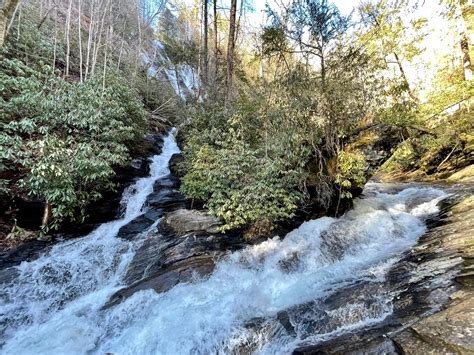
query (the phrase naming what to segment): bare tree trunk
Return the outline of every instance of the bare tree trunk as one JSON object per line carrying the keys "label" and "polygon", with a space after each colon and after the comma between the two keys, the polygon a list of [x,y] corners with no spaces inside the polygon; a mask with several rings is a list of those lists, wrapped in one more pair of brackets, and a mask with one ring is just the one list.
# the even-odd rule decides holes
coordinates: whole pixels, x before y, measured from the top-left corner
{"label": "bare tree trunk", "polygon": [[69,0],[68,13],[67,12],[66,27],[66,60],[65,77],[69,76],[70,56],[70,24],[72,8],[72,0]]}
{"label": "bare tree trunk", "polygon": [[[118,71],[120,68],[120,66],[122,57],[123,49],[125,41],[125,37],[126,21],[124,21],[123,24],[123,29],[121,35],[122,39],[120,48],[118,60],[117,67]],[[155,49],[155,54],[156,52],[156,47]]]}
{"label": "bare tree trunk", "polygon": [[245,7],[245,0],[241,0],[240,2],[239,15],[237,22],[236,29],[235,41],[236,43],[239,36],[241,23],[241,19],[243,15]]}
{"label": "bare tree trunk", "polygon": [[135,68],[133,76],[135,79],[137,74],[138,69],[138,65],[140,60],[142,44],[142,37],[140,9],[140,1],[137,1],[137,15],[138,35],[138,56],[137,60],[135,64]]}
{"label": "bare tree trunk", "polygon": [[56,10],[56,15],[54,18],[54,36],[53,55],[53,62],[52,69],[53,73],[54,73],[56,65],[57,47],[57,9]]}
{"label": "bare tree trunk", "polygon": [[218,74],[218,25],[217,20],[218,22],[217,13],[217,0],[213,0],[213,19],[214,39],[214,82],[218,81],[217,80]]}
{"label": "bare tree trunk", "polygon": [[109,43],[109,40],[112,36],[113,29],[112,26],[110,26],[108,31],[107,31],[105,43],[104,57],[103,70],[103,75],[102,90],[104,93],[105,89],[106,79],[107,59]]}
{"label": "bare tree trunk", "polygon": [[[6,34],[8,34],[12,25],[13,25],[15,18],[17,12],[20,7],[20,3],[18,3],[14,10],[12,16],[11,14],[11,18],[9,22],[6,30]],[[20,17],[19,20],[20,22]],[[1,48],[1,43],[0,46]]]}
{"label": "bare tree trunk", "polygon": [[405,84],[409,95],[412,100],[416,102],[417,101],[418,101],[416,97],[413,93],[410,86],[409,82],[403,67],[398,55],[395,51],[394,54],[393,52],[394,56],[400,72],[402,79],[403,80]]}
{"label": "bare tree trunk", "polygon": [[0,47],[2,47],[8,33],[8,29],[7,27],[16,10],[16,9],[19,4],[19,0],[3,0],[0,6]]}
{"label": "bare tree trunk", "polygon": [[[467,34],[468,31],[466,23],[465,17],[463,10],[463,6],[460,1],[456,1],[455,15],[457,22],[457,29],[459,34],[460,40],[460,46],[461,52],[464,77],[465,81],[469,81],[473,80],[473,74],[471,60],[470,55],[469,42],[469,38]],[[472,5],[470,0],[468,3],[464,4],[464,6],[471,7]]]}
{"label": "bare tree trunk", "polygon": [[80,82],[82,83],[83,81],[83,62],[82,43],[82,35],[81,31],[82,23],[82,14],[81,10],[82,0],[79,0],[78,7],[78,38],[79,58]]}
{"label": "bare tree trunk", "polygon": [[56,5],[52,5],[54,6],[50,6],[48,10],[42,17],[40,21],[37,26],[38,31],[39,30],[48,17],[49,13],[58,6]]}
{"label": "bare tree trunk", "polygon": [[44,227],[48,225],[51,220],[52,216],[52,205],[47,200],[45,203],[42,221],[42,227]]}
{"label": "bare tree trunk", "polygon": [[99,30],[96,34],[97,41],[94,41],[94,49],[91,72],[91,76],[95,75],[94,74],[98,58],[98,54],[101,46],[103,29],[104,27],[105,19],[109,5],[109,0],[106,0],[104,7],[102,16]]}
{"label": "bare tree trunk", "polygon": [[208,0],[203,0],[203,22],[204,26],[203,33],[203,82],[206,87],[208,83],[208,69],[209,65],[208,52]]}
{"label": "bare tree trunk", "polygon": [[469,45],[469,41],[467,36],[464,32],[461,37],[461,49],[463,56],[463,61],[464,77],[466,81],[470,81],[473,80],[473,73],[471,61],[470,56]]}
{"label": "bare tree trunk", "polygon": [[18,4],[18,18],[17,35],[17,40],[18,42],[20,38],[21,22],[22,6],[21,2],[20,1]]}
{"label": "bare tree trunk", "polygon": [[92,44],[93,35],[94,27],[93,29],[94,17],[94,13],[95,11],[94,6],[95,0],[91,0],[90,4],[89,17],[89,21],[88,40],[87,45],[86,62],[85,75],[84,80],[87,80],[89,72],[90,57]]}
{"label": "bare tree trunk", "polygon": [[321,75],[322,91],[325,92],[326,90],[326,64],[325,60],[324,55],[321,55],[320,57]]}
{"label": "bare tree trunk", "polygon": [[236,21],[236,14],[237,0],[231,0],[230,20],[229,25],[228,49],[227,52],[227,64],[226,89],[226,96],[225,103],[227,107],[231,100],[233,95],[233,85],[234,63],[235,37]]}

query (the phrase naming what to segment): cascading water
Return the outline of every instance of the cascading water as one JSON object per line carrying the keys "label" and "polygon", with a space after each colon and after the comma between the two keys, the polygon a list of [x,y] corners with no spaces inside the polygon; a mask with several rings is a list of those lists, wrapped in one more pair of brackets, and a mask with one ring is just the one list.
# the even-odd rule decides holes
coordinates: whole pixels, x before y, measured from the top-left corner
{"label": "cascading water", "polygon": [[159,294],[151,290],[138,292],[112,308],[102,308],[110,296],[121,287],[121,278],[141,241],[128,242],[115,237],[119,229],[143,212],[143,206],[155,180],[168,172],[167,164],[172,154],[179,151],[171,134],[165,140],[162,154],[153,158],[150,177],[141,179],[123,195],[126,211],[123,218],[103,225],[86,237],[57,245],[39,260],[19,265],[19,276],[9,284],[3,286],[1,310],[4,338],[2,352],[8,354],[72,354],[97,353],[132,354],[245,353],[288,353],[302,342],[314,342],[381,321],[392,312],[390,291],[380,287],[372,289],[370,294],[343,300],[336,306],[328,306],[327,298],[362,281],[376,283],[384,279],[389,268],[412,246],[425,231],[425,219],[438,211],[436,205],[447,194],[434,188],[409,188],[397,193],[378,192],[378,184],[368,186],[364,199],[356,200],[354,209],[339,219],[326,217],[306,222],[282,239],[276,238],[228,255],[225,259],[218,262],[212,275],[207,278],[176,286],[167,292]]}
{"label": "cascading water", "polygon": [[[24,262],[18,268],[18,277],[10,284],[4,285],[1,292],[0,321],[5,338],[15,337],[40,323],[56,320],[66,327],[68,322],[74,323],[75,312],[87,312],[100,306],[120,285],[121,279],[141,240],[127,241],[116,237],[120,228],[142,214],[146,198],[153,190],[153,185],[156,180],[169,174],[168,163],[172,155],[179,152],[172,131],[164,140],[162,153],[151,158],[150,169],[150,176],[138,180],[124,191],[121,203],[124,209],[123,217],[117,220],[102,225],[85,237],[68,241],[55,245],[47,254],[32,262]],[[44,334],[51,341],[57,340],[67,353],[72,353],[85,351],[79,343],[77,348],[72,340],[67,340]],[[34,353],[48,352],[38,344],[38,348],[23,349],[19,352]],[[56,319],[59,313],[73,311],[69,320]],[[84,334],[89,331],[83,328]]]}

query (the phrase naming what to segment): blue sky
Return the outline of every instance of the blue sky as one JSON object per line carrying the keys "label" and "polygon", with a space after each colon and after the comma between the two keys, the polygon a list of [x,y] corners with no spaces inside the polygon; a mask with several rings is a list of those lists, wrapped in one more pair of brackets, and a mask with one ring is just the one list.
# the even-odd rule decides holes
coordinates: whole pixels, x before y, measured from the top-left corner
{"label": "blue sky", "polygon": [[[358,0],[333,0],[332,2],[340,9],[341,13],[345,14],[349,14],[352,10],[358,3]],[[271,5],[273,2],[273,0],[258,0],[254,0],[254,2],[257,12],[264,9],[265,8],[265,4],[267,1]]]}

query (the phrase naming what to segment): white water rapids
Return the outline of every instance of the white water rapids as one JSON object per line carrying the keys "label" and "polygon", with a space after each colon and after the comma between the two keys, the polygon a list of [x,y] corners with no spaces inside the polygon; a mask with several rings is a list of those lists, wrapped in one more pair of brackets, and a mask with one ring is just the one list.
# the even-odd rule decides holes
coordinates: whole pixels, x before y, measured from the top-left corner
{"label": "white water rapids", "polygon": [[154,181],[169,173],[168,164],[170,157],[179,150],[172,134],[165,138],[162,154],[152,158],[150,176],[139,180],[123,194],[124,218],[102,225],[87,236],[57,244],[39,259],[18,265],[19,275],[9,283],[2,285],[0,311],[3,338],[1,352],[5,354],[189,354],[230,353],[246,347],[255,353],[290,353],[302,339],[316,341],[332,335],[381,321],[392,312],[390,297],[382,292],[370,306],[351,302],[326,314],[339,322],[337,327],[325,333],[310,333],[308,327],[296,326],[294,335],[271,329],[271,324],[256,329],[251,325],[254,319],[274,319],[279,312],[309,302],[317,302],[339,289],[360,280],[382,280],[391,265],[413,246],[426,229],[424,219],[438,211],[436,205],[447,194],[434,188],[409,188],[397,193],[378,193],[378,185],[370,184],[364,198],[356,200],[354,209],[339,219],[325,217],[305,223],[282,239],[276,238],[231,254],[224,260],[219,261],[213,274],[206,279],[178,285],[167,292],[158,294],[151,290],[137,292],[120,304],[108,309],[101,309],[112,294],[123,286],[122,278],[143,238],[130,241],[116,238],[118,230],[143,212],[146,198],[152,191]]}

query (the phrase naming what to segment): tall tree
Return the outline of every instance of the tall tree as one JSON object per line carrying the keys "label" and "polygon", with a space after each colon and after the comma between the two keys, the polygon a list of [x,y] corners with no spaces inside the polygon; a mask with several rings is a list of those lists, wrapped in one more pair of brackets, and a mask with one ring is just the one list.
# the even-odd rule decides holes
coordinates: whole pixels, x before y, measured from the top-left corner
{"label": "tall tree", "polygon": [[208,84],[209,63],[208,50],[208,0],[203,0],[203,33],[202,56],[202,61],[203,65],[202,72],[202,76],[204,85]]}
{"label": "tall tree", "polygon": [[19,0],[3,0],[1,5],[0,6],[0,47],[2,46],[7,35],[7,31],[8,25],[14,13],[17,6],[18,6]]}
{"label": "tall tree", "polygon": [[217,0],[213,0],[213,22],[214,42],[214,77],[213,79],[215,83],[217,81],[218,71],[218,25],[217,4]]}
{"label": "tall tree", "polygon": [[73,0],[69,0],[69,4],[67,13],[66,24],[66,30],[65,28],[66,34],[66,60],[65,77],[69,76],[70,60],[70,51],[71,47],[70,38],[71,18],[72,14],[72,6]]}
{"label": "tall tree", "polygon": [[349,19],[341,15],[337,7],[325,0],[294,0],[289,8],[287,32],[291,40],[297,43],[301,52],[308,56],[313,55],[319,59],[321,80],[321,84],[324,89],[326,82],[327,69],[326,60],[327,53],[330,49],[333,42],[348,28]]}
{"label": "tall tree", "polygon": [[233,84],[234,64],[235,38],[236,24],[237,0],[231,0],[231,4],[229,24],[228,48],[227,51],[227,64],[226,89],[226,106],[228,105],[232,97],[233,93]]}
{"label": "tall tree", "polygon": [[82,12],[81,8],[82,0],[79,0],[78,9],[78,37],[79,57],[79,62],[80,80],[82,83],[83,79],[83,62],[82,43],[82,35],[81,31],[82,27]]}
{"label": "tall tree", "polygon": [[[368,30],[363,40],[366,47],[372,50],[370,56],[377,57],[378,52],[387,67],[391,64],[397,66],[404,88],[414,102],[418,100],[411,87],[402,62],[403,60],[410,61],[422,51],[417,47],[423,38],[421,29],[424,24],[424,19],[418,19],[411,22],[410,27],[403,22],[401,8],[397,2],[391,2],[387,0],[378,0],[374,3],[369,1],[364,2],[360,5],[359,10],[363,23],[367,26]],[[410,32],[415,33],[414,37],[409,35]]]}
{"label": "tall tree", "polygon": [[454,19],[459,37],[462,63],[463,67],[464,77],[465,80],[469,81],[473,80],[473,71],[470,53],[470,45],[469,40],[468,29],[466,23],[466,14],[471,14],[473,5],[471,0],[467,1],[457,0],[445,0],[446,4],[448,7],[448,16]]}

